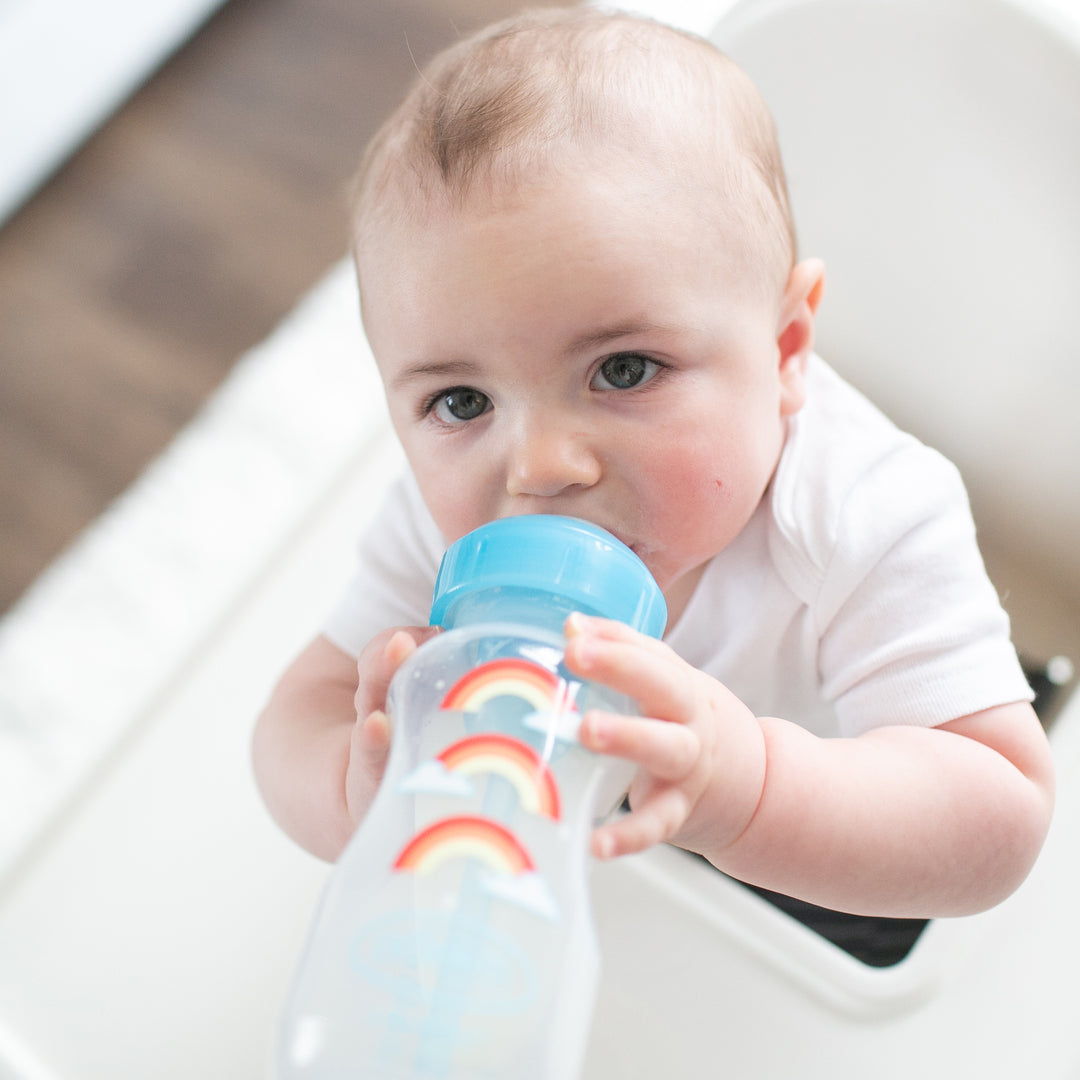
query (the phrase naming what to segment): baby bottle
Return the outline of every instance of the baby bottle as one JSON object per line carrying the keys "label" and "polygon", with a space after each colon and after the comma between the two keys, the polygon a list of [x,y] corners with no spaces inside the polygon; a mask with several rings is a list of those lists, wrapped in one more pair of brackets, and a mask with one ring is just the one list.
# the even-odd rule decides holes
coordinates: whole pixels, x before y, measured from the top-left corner
{"label": "baby bottle", "polygon": [[395,675],[387,698],[393,733],[387,768],[377,796],[330,878],[285,1010],[276,1056],[278,1077],[329,1080],[572,1080],[578,1075],[587,1040],[599,967],[587,883],[589,835],[595,822],[618,803],[632,776],[632,764],[585,750],[575,738],[580,716],[593,706],[626,714],[637,710],[628,698],[574,677],[563,665],[563,622],[573,610],[620,620],[656,637],[667,622],[664,599],[642,561],[610,533],[577,519],[544,515],[497,520],[463,537],[446,552],[435,586],[431,622],[446,629],[411,655]]}

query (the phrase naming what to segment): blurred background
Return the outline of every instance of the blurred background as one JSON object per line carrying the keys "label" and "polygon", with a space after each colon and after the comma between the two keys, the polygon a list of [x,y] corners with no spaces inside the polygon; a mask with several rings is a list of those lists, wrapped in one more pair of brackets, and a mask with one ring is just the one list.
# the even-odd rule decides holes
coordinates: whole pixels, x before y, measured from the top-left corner
{"label": "blurred background", "polygon": [[347,250],[343,191],[366,141],[429,55],[457,37],[521,6],[514,0],[128,0],[0,0],[0,225],[0,612],[6,611],[47,564],[139,474],[196,412],[245,350],[266,336],[303,293]]}

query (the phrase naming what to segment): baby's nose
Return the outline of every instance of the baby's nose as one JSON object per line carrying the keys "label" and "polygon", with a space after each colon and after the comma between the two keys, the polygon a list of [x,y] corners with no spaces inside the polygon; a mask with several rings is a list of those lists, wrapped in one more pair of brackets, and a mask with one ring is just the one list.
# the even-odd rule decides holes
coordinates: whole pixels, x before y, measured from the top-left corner
{"label": "baby's nose", "polygon": [[589,487],[600,479],[600,462],[585,434],[568,429],[556,421],[533,420],[521,426],[516,434],[509,456],[506,487],[510,496],[555,496],[572,487]]}

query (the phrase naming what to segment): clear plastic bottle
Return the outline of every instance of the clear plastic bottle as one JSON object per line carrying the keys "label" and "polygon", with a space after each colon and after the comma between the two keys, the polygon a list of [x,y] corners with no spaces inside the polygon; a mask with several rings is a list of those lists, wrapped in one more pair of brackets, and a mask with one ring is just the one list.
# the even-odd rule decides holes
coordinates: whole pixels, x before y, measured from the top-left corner
{"label": "clear plastic bottle", "polygon": [[573,1080],[579,1073],[589,1028],[599,966],[587,884],[589,837],[593,824],[618,802],[633,773],[631,764],[586,751],[575,739],[579,717],[590,707],[633,713],[633,701],[575,678],[562,664],[564,618],[576,610],[624,621],[653,636],[662,634],[667,616],[663,597],[641,560],[602,528],[574,519],[546,515],[502,519],[472,532],[447,550],[436,584],[431,621],[446,631],[417,650],[396,673],[387,701],[394,733],[386,774],[371,808],[331,875],[285,1010],[276,1057],[279,1080]]}

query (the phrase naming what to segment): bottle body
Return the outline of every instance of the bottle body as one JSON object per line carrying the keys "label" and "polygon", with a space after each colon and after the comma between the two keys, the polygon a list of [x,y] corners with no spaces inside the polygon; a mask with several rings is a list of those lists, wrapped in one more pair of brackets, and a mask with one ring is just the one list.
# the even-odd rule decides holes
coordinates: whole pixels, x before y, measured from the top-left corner
{"label": "bottle body", "polygon": [[332,876],[286,1011],[278,1057],[278,1077],[479,1080],[570,1080],[579,1073],[599,967],[587,887],[589,835],[596,819],[615,806],[633,774],[632,765],[586,751],[575,739],[580,716],[590,707],[630,713],[635,705],[620,695],[574,678],[562,664],[561,612],[540,626],[513,621],[471,623],[441,634],[418,650],[396,674],[387,703],[394,729],[390,759],[378,795]]}

